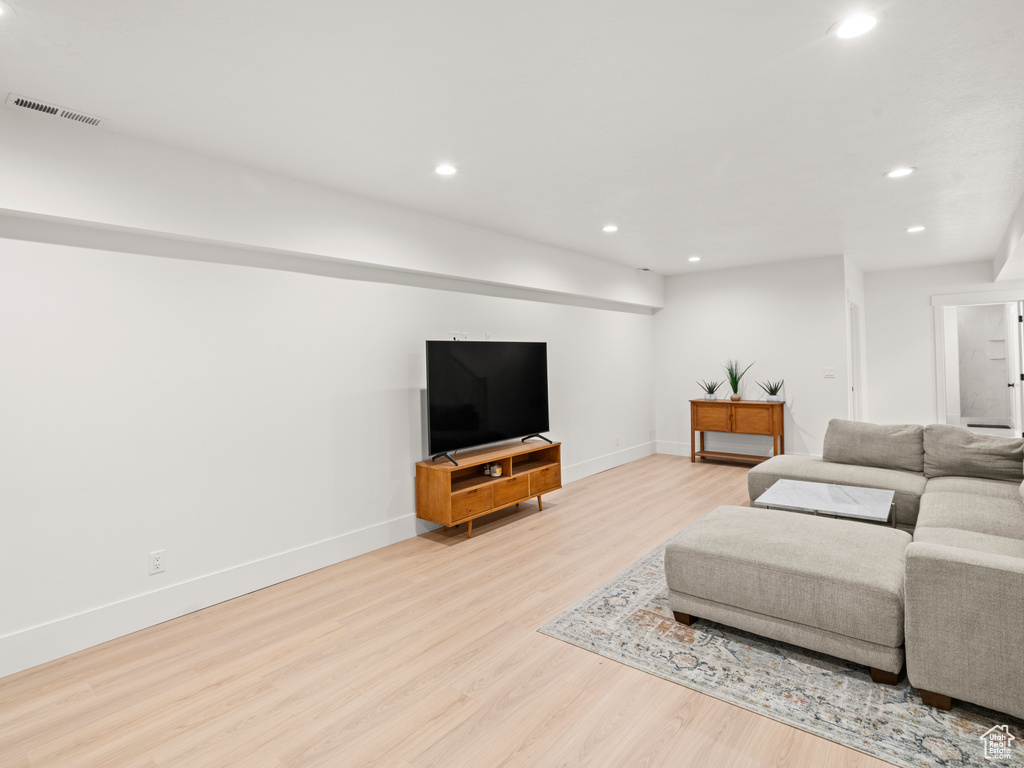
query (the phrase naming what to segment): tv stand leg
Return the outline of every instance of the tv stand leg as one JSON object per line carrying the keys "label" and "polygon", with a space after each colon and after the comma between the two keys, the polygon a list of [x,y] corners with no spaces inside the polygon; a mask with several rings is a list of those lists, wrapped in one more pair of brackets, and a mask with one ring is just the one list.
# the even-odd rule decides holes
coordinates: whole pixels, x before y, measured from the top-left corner
{"label": "tv stand leg", "polygon": [[543,511],[542,501],[542,497],[538,496],[537,498],[539,511]]}
{"label": "tv stand leg", "polygon": [[467,533],[467,539],[472,537],[472,520],[469,520],[467,523],[468,528]]}

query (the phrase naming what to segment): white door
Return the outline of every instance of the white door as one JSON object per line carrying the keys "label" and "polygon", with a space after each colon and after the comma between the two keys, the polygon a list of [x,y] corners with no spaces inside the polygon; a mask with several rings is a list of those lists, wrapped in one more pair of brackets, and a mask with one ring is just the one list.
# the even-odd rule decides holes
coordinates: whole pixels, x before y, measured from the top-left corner
{"label": "white door", "polygon": [[858,421],[862,420],[861,363],[861,341],[859,308],[854,302],[848,302],[850,347],[850,387],[848,412],[851,420]]}
{"label": "white door", "polygon": [[1008,326],[1011,330],[1007,335],[1011,339],[1008,366],[1009,381],[1014,385],[1012,389],[1013,437],[1024,437],[1024,301],[1008,304]]}

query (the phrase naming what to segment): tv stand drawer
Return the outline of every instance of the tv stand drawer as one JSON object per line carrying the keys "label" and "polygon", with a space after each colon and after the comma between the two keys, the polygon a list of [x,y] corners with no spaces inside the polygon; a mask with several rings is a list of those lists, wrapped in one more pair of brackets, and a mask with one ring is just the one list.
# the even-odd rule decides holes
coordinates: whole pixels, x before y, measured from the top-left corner
{"label": "tv stand drawer", "polygon": [[452,506],[451,511],[452,523],[491,509],[494,505],[492,486],[484,486],[460,493],[452,496]]}
{"label": "tv stand drawer", "polygon": [[527,498],[529,491],[529,480],[527,475],[509,478],[498,482],[493,486],[494,500],[494,505],[499,506]]}
{"label": "tv stand drawer", "polygon": [[560,466],[553,466],[533,472],[529,475],[530,481],[530,494],[531,496],[560,487]]}

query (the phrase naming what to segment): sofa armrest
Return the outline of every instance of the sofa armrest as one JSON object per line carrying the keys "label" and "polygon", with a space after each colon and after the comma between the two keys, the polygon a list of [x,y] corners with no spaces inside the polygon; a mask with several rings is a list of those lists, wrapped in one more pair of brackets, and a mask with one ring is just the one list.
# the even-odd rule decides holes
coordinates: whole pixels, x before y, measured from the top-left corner
{"label": "sofa armrest", "polygon": [[918,688],[967,701],[1024,718],[1024,559],[922,542],[912,542],[906,551],[905,594],[905,616],[907,671],[911,684]]}

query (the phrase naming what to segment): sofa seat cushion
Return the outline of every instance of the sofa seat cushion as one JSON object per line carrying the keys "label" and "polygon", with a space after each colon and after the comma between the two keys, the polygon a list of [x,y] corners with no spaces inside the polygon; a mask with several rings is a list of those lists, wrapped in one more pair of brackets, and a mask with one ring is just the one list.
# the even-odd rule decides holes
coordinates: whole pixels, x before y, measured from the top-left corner
{"label": "sofa seat cushion", "polygon": [[942,476],[929,479],[924,493],[939,492],[964,493],[1007,500],[1020,501],[1020,485],[1012,482],[970,477],[950,476]]}
{"label": "sofa seat cushion", "polygon": [[895,491],[896,520],[899,525],[913,526],[917,519],[921,495],[925,492],[927,479],[921,474],[874,467],[865,467],[825,461],[820,457],[789,454],[776,456],[751,468],[747,475],[749,496],[752,503],[779,479],[787,479],[891,490]]}
{"label": "sofa seat cushion", "polygon": [[924,469],[924,428],[920,425],[903,424],[895,425],[882,425],[838,419],[831,419],[828,425],[823,446],[824,461],[921,473]]}
{"label": "sofa seat cushion", "polygon": [[953,547],[984,553],[1024,559],[1024,539],[1017,539],[957,529],[946,528],[918,527],[914,534],[914,541]]}
{"label": "sofa seat cushion", "polygon": [[947,528],[1024,540],[1024,506],[1018,501],[976,496],[972,494],[942,492],[938,493],[927,493],[922,497],[917,528]]}
{"label": "sofa seat cushion", "polygon": [[929,477],[956,476],[985,478],[1020,483],[1024,480],[1024,439],[996,437],[976,434],[965,428],[938,424],[924,427],[924,474]]}

